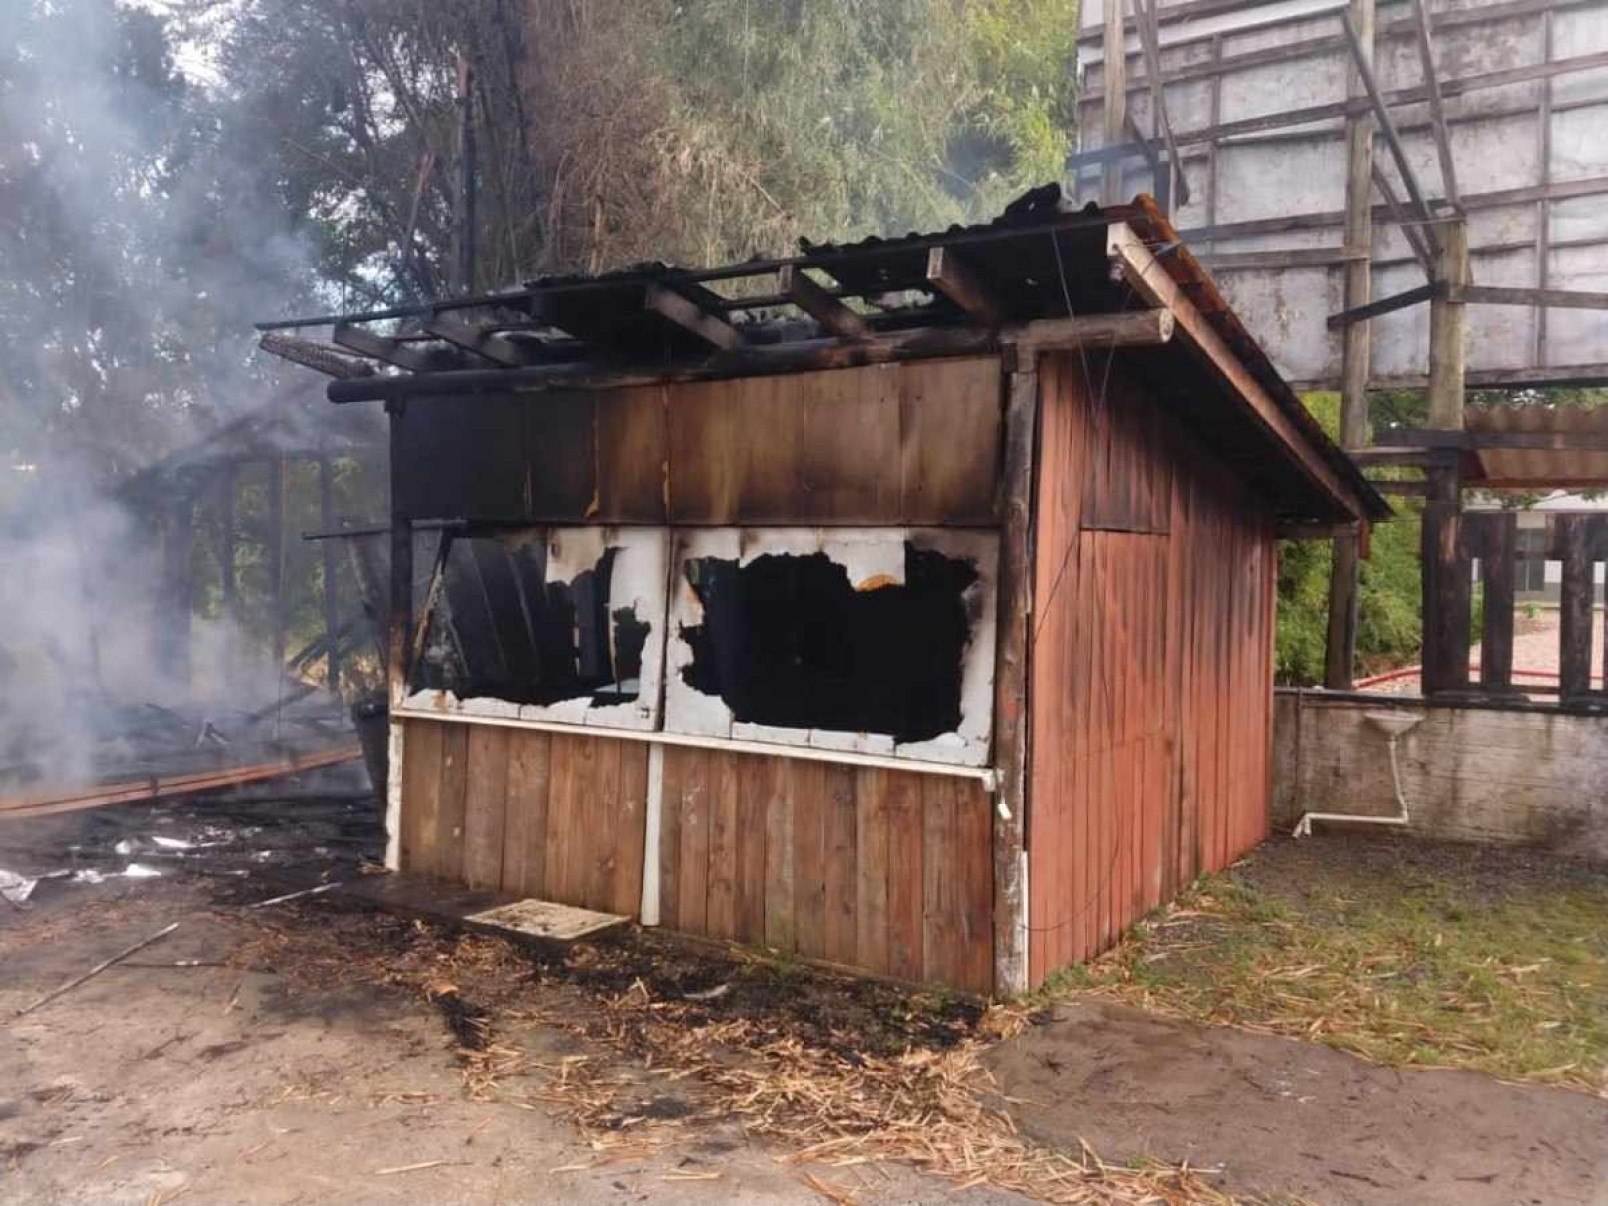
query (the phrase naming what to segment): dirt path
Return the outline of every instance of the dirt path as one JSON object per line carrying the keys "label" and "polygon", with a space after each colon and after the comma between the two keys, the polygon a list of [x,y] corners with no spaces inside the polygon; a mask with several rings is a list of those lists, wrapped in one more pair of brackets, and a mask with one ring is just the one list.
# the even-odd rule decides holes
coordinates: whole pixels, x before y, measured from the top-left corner
{"label": "dirt path", "polygon": [[[623,1124],[620,1146],[600,1149],[550,1110],[475,1098],[467,1089],[444,1018],[416,995],[384,991],[354,977],[350,987],[303,992],[277,969],[154,966],[182,960],[225,961],[251,934],[209,907],[196,885],[163,882],[0,917],[0,1017],[171,919],[182,923],[171,937],[0,1032],[0,1200],[9,1203],[296,1202],[694,1202],[819,1203],[824,1200],[774,1148],[748,1138],[736,1122],[705,1122],[670,1142],[634,1147]],[[874,1202],[911,1203],[951,1196],[947,1186],[898,1166],[814,1171],[821,1180]],[[606,1074],[577,1041],[538,1028],[521,1042],[530,1058],[554,1066],[575,1059],[590,1077]],[[667,1119],[687,1110],[672,1090],[649,1099]],[[953,1200],[977,1204],[1018,1199],[973,1191]]]}
{"label": "dirt path", "polygon": [[1032,1137],[1052,1145],[1087,1141],[1108,1160],[1147,1156],[1206,1168],[1222,1166],[1227,1186],[1247,1194],[1299,1195],[1328,1206],[1407,1203],[1482,1206],[1608,1202],[1608,1101],[1572,1091],[1507,1085],[1474,1072],[1391,1069],[1315,1044],[1224,1028],[1195,1026],[1105,1002],[1092,1001],[1060,1007],[1051,1019],[992,1051],[990,1062],[1019,1125]]}

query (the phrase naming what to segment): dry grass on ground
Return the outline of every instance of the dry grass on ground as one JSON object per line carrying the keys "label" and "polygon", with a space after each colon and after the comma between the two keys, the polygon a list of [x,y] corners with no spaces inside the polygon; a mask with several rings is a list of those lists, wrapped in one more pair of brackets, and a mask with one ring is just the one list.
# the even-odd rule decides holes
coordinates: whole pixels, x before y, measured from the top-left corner
{"label": "dry grass on ground", "polygon": [[1321,1041],[1383,1063],[1470,1068],[1508,1079],[1564,1085],[1608,1095],[1608,873],[1533,853],[1321,836],[1301,843],[1274,839],[1227,873],[1207,877],[1175,904],[1157,912],[1114,950],[1086,968],[1071,969],[1046,990],[1050,996],[1093,991],[1160,1013]]}

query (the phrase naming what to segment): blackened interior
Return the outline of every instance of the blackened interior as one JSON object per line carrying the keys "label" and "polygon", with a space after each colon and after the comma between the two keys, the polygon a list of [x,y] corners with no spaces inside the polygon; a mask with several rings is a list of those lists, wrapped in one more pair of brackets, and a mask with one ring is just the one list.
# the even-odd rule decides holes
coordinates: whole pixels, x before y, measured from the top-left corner
{"label": "blackened interior", "polygon": [[412,689],[448,689],[460,698],[489,697],[520,704],[545,705],[586,695],[597,705],[635,701],[639,695],[642,655],[652,625],[637,616],[633,607],[611,607],[610,590],[617,548],[606,548],[596,564],[567,582],[546,582],[547,548],[540,540],[512,547],[493,537],[460,536],[452,538],[445,556],[437,605],[429,618],[424,648],[411,676]]}
{"label": "blackened interior", "polygon": [[746,564],[714,557],[689,560],[683,572],[704,607],[704,623],[680,630],[693,655],[682,676],[694,689],[723,698],[738,721],[781,727],[890,734],[900,743],[927,740],[959,728],[963,661],[974,619],[968,607],[967,588],[979,578],[974,563],[904,544],[905,582],[856,590],[843,566],[824,555],[763,554]]}

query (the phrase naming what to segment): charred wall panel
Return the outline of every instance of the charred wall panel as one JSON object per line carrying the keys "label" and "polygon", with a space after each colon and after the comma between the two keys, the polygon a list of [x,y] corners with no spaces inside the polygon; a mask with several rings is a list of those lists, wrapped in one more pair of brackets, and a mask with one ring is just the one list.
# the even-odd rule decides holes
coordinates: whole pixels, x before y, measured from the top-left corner
{"label": "charred wall panel", "polygon": [[993,523],[1000,449],[1001,403],[998,359],[982,357],[869,366],[771,377],[641,387],[593,393],[550,392],[409,400],[393,418],[395,506],[410,519],[463,519],[506,523],[873,524],[973,525]]}
{"label": "charred wall panel", "polygon": [[[1125,928],[1203,871],[1219,869],[1265,836],[1268,817],[1273,616],[1276,558],[1270,516],[1206,446],[1179,431],[1157,428],[1142,453],[1152,463],[1136,474],[1104,478],[1117,502],[1090,493],[1101,461],[1111,457],[1112,426],[1097,421],[1097,403],[1114,399],[1135,412],[1157,408],[1118,363],[1108,377],[1075,357],[1046,357],[1041,364],[1042,438],[1038,481],[1034,640],[1030,651],[1032,715],[1029,815],[1030,979],[1035,984],[1059,966],[1091,957],[1112,944]],[[1111,515],[1167,517],[1154,531],[1112,530]]]}

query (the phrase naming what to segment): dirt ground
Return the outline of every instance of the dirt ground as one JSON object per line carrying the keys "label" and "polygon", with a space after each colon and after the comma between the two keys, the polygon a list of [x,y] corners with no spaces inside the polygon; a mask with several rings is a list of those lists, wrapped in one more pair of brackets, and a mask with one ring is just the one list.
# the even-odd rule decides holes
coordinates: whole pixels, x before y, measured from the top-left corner
{"label": "dirt ground", "polygon": [[[0,909],[0,1202],[695,1202],[1017,1203],[1009,1185],[1051,1201],[1228,1201],[1222,1190],[1273,1202],[1608,1202],[1608,1101],[1562,1090],[1518,1089],[1476,1074],[1401,1073],[1311,1044],[1183,1023],[1085,999],[1031,1015],[824,973],[640,931],[556,956],[381,913],[335,894],[254,911],[290,878],[356,877],[377,846],[370,801],[309,791],[294,799],[124,808],[0,827],[0,867],[32,875],[60,868],[94,875],[42,880],[25,906]],[[180,928],[149,948],[20,1019],[15,1012],[54,987],[174,920]],[[1199,1176],[1147,1165],[1152,1160],[1222,1170]],[[130,863],[162,875],[126,879]]]}
{"label": "dirt ground", "polygon": [[1028,1135],[1050,1145],[1087,1141],[1108,1160],[1144,1156],[1222,1169],[1224,1183],[1239,1193],[1272,1197],[1295,1195],[1334,1206],[1415,1202],[1485,1206],[1608,1202],[1608,1100],[1562,1090],[1504,1084],[1474,1072],[1393,1069],[1315,1044],[1222,1027],[1199,1027],[1109,1002],[1092,1001],[1059,1007],[1050,1021],[995,1049],[990,1060],[1003,1092],[1023,1103],[1012,1111]]}

